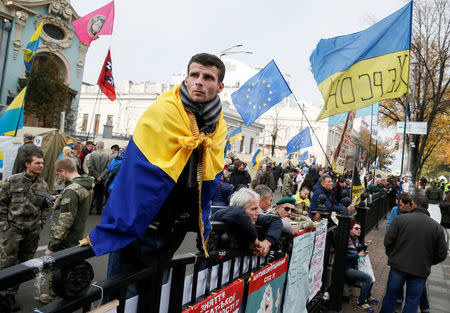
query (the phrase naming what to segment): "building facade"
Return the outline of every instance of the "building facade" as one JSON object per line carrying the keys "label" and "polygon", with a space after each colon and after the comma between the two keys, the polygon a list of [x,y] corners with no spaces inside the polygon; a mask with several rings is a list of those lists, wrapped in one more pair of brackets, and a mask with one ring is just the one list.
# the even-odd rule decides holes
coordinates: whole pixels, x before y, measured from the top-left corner
{"label": "building facade", "polygon": [[[80,42],[73,29],[72,20],[80,18],[68,1],[62,0],[12,0],[4,1],[0,1],[0,14],[3,18],[0,42],[0,66],[2,70],[0,90],[0,107],[5,108],[18,93],[19,79],[25,79],[25,68],[21,49],[25,48],[39,24],[43,21],[43,28],[41,33],[39,47],[34,58],[34,64],[37,68],[50,57],[54,60],[58,67],[59,78],[63,80],[69,91],[71,111],[76,113],[78,109],[79,93],[83,75],[85,57],[89,46]],[[25,117],[25,124],[32,126],[40,126],[38,121]],[[75,128],[74,123],[65,125],[70,131]],[[54,119],[59,122],[59,116]]]}

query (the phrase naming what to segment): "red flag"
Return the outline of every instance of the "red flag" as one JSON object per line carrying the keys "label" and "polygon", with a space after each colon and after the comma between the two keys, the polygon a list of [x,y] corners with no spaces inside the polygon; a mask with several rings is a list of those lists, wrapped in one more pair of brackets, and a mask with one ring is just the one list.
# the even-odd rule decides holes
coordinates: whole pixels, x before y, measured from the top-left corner
{"label": "red flag", "polygon": [[116,98],[114,81],[112,73],[112,65],[110,53],[109,49],[105,60],[98,80],[98,84],[103,93],[113,102]]}
{"label": "red flag", "polygon": [[114,0],[108,4],[72,22],[75,31],[80,41],[88,45],[94,40],[98,38],[98,36],[103,35],[111,35],[113,31],[114,17]]}
{"label": "red flag", "polygon": [[395,138],[395,140],[399,142],[401,138],[400,137],[397,133],[394,138]]}

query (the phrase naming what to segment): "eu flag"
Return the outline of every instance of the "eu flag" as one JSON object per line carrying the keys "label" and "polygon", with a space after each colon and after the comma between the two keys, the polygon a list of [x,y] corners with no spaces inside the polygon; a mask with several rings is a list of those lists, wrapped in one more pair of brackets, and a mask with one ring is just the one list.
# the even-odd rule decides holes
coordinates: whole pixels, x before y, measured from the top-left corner
{"label": "eu flag", "polygon": [[255,120],[267,111],[273,106],[292,93],[288,85],[274,61],[273,59],[259,72],[251,78],[238,90],[232,93],[232,101],[247,126],[251,125]]}
{"label": "eu flag", "polygon": [[287,145],[287,153],[288,155],[307,147],[312,146],[312,143],[310,135],[309,127],[308,127],[304,129],[290,140]]}
{"label": "eu flag", "polygon": [[306,161],[308,158],[308,151],[305,151],[300,157],[300,161]]}

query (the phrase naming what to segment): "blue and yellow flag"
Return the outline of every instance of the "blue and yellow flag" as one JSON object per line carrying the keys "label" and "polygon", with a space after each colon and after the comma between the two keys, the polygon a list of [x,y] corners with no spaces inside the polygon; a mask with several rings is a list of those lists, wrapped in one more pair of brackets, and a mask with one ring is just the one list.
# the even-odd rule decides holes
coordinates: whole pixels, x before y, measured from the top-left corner
{"label": "blue and yellow flag", "polygon": [[287,150],[287,154],[290,155],[302,149],[313,145],[312,144],[309,128],[310,127],[307,127],[300,132],[289,141],[286,147]]}
{"label": "blue and yellow flag", "polygon": [[210,212],[210,200],[214,194],[220,178],[224,163],[224,155],[223,144],[226,133],[226,126],[222,112],[214,132],[207,135],[198,132],[198,128],[194,125],[195,117],[192,113],[186,111],[179,96],[180,86],[176,86],[168,92],[164,93],[146,110],[137,123],[133,136],[128,145],[113,192],[110,196],[105,207],[100,224],[85,238],[97,256],[115,251],[126,246],[141,236],[150,225],[177,182],[194,149],[202,147],[199,151],[203,151],[203,182],[201,186],[201,217],[198,227],[206,251],[206,241],[211,229],[209,218]]}
{"label": "blue and yellow flag", "polygon": [[340,113],[356,110],[370,105],[378,101],[400,97],[408,92],[411,36],[412,10],[413,6],[412,1],[404,7],[372,26],[358,33],[321,40],[310,57],[311,69],[324,100],[324,105],[317,119],[318,120]]}
{"label": "blue and yellow flag", "polygon": [[239,127],[235,129],[228,134],[227,133],[226,140],[227,142],[232,143],[236,141],[242,140],[242,129],[243,128]]}
{"label": "blue and yellow flag", "polygon": [[260,163],[260,157],[262,154],[262,153],[261,149],[258,149],[255,153],[252,159],[252,165],[255,169],[259,169]]}
{"label": "blue and yellow flag", "polygon": [[[379,102],[378,102],[366,107],[357,110],[356,113],[355,118],[363,117],[365,116],[378,115],[379,113]],[[337,114],[329,117],[328,122],[328,126],[334,126],[345,122],[347,118],[347,112]]]}
{"label": "blue and yellow flag", "polygon": [[0,117],[0,136],[15,136],[15,130],[22,129],[23,125],[23,115],[24,99],[27,87],[24,87],[21,92],[17,95],[8,107]]}
{"label": "blue and yellow flag", "polygon": [[42,30],[43,24],[43,22],[41,22],[32,36],[25,49],[22,49],[22,50],[24,54],[24,61],[27,72],[31,71],[29,63],[35,54],[39,46],[40,36]]}
{"label": "blue and yellow flag", "polygon": [[292,93],[288,85],[274,61],[273,59],[259,72],[251,78],[238,90],[232,93],[232,101],[247,126],[251,125],[255,120],[276,104]]}

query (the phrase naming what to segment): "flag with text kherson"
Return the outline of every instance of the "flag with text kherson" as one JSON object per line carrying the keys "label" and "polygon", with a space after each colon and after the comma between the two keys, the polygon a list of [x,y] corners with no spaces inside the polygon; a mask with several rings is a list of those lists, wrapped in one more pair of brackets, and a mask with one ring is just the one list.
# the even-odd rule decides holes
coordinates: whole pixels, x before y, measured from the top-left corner
{"label": "flag with text kherson", "polygon": [[308,127],[304,129],[290,140],[287,145],[286,147],[287,151],[288,156],[289,155],[298,151],[301,149],[311,146],[312,146],[312,143],[310,134],[309,127]]}
{"label": "flag with text kherson", "polygon": [[243,128],[239,127],[235,129],[228,134],[227,133],[226,140],[228,142],[232,143],[236,141],[242,140],[242,129]]}
{"label": "flag with text kherson", "polygon": [[114,17],[114,1],[112,1],[104,6],[72,22],[75,31],[80,41],[87,45],[91,45],[89,44],[100,35],[110,35],[113,33]]}
{"label": "flag with text kherson", "polygon": [[260,163],[260,158],[262,154],[262,153],[261,149],[258,149],[255,153],[252,159],[252,165],[255,169],[259,169]]}
{"label": "flag with text kherson", "polygon": [[96,226],[86,239],[97,256],[112,252],[124,247],[139,238],[149,226],[174,187],[194,149],[198,148],[203,160],[203,182],[201,186],[201,218],[198,225],[205,249],[205,244],[211,229],[209,218],[210,212],[210,200],[215,192],[224,166],[224,154],[223,145],[226,133],[226,125],[222,113],[214,131],[210,134],[199,133],[197,128],[194,124],[195,116],[185,110],[179,96],[180,86],[176,86],[168,92],[162,94],[142,115],[129,142],[114,189],[108,200],[103,213],[100,225]]}
{"label": "flag with text kherson", "polygon": [[0,117],[0,136],[15,136],[16,129],[22,129],[23,123],[24,99],[27,87],[24,87],[18,95],[14,99],[8,107]]}
{"label": "flag with text kherson", "polygon": [[273,59],[259,72],[242,85],[242,87],[236,91],[232,93],[232,101],[244,121],[247,126],[251,125],[254,121],[276,104],[292,93],[288,85]]}
{"label": "flag with text kherson", "polygon": [[26,69],[27,73],[31,71],[30,64],[31,59],[32,59],[36,52],[39,46],[40,39],[40,35],[43,27],[43,22],[41,22],[32,36],[26,47],[27,48],[21,49],[24,54],[24,62]]}
{"label": "flag with text kherson", "polygon": [[321,39],[310,57],[311,69],[324,100],[323,108],[317,118],[319,120],[340,113],[359,109],[370,105],[378,101],[400,97],[408,92],[412,12],[412,1],[404,7],[370,27],[357,33],[326,39]]}

